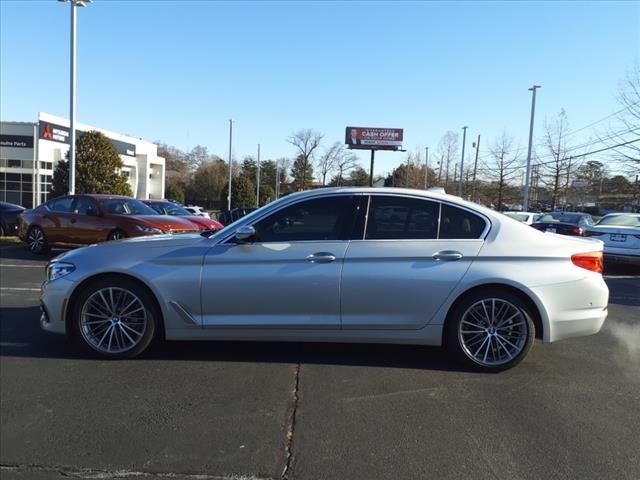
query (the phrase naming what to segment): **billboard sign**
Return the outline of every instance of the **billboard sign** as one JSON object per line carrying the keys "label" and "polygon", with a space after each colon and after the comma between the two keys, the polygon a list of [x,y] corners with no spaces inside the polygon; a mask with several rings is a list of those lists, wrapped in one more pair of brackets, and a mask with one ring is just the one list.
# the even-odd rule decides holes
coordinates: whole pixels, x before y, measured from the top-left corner
{"label": "billboard sign", "polygon": [[402,148],[403,134],[403,129],[393,128],[350,127],[346,127],[345,136],[345,142],[350,149],[387,150],[397,150]]}

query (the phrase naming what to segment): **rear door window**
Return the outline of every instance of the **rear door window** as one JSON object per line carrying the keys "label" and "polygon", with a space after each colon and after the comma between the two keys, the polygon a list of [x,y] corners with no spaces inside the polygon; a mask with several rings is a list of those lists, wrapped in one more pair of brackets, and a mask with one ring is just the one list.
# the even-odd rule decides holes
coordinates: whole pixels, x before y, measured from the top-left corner
{"label": "rear door window", "polygon": [[365,239],[371,240],[392,239],[436,239],[438,228],[439,202],[408,197],[382,196],[372,196],[367,219],[366,235]]}
{"label": "rear door window", "polygon": [[442,207],[439,236],[440,239],[480,239],[487,225],[486,221],[481,217],[467,210],[442,203]]}
{"label": "rear door window", "polygon": [[74,198],[75,197],[67,196],[63,197],[50,201],[47,205],[49,210],[58,213],[70,213]]}

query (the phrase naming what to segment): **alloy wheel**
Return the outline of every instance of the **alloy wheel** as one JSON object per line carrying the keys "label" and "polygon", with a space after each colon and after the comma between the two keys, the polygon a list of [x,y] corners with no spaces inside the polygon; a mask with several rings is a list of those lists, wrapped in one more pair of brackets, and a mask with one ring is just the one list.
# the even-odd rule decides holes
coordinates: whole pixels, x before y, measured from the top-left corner
{"label": "alloy wheel", "polygon": [[83,337],[90,346],[101,353],[112,354],[119,354],[135,348],[142,340],[148,327],[149,316],[146,308],[138,296],[125,288],[113,287],[107,287],[98,290],[88,297],[84,303],[80,314],[80,330]]}
{"label": "alloy wheel", "polygon": [[126,236],[124,232],[120,231],[113,231],[109,236],[109,240],[118,240],[126,238]]}
{"label": "alloy wheel", "polygon": [[27,245],[29,249],[32,253],[41,253],[45,246],[45,239],[43,231],[39,227],[35,227],[30,230],[27,239]]}
{"label": "alloy wheel", "polygon": [[495,367],[509,363],[519,356],[526,347],[529,335],[527,319],[521,309],[509,301],[498,298],[486,298],[473,303],[464,313],[458,327],[458,339],[464,353],[474,362],[482,366]]}

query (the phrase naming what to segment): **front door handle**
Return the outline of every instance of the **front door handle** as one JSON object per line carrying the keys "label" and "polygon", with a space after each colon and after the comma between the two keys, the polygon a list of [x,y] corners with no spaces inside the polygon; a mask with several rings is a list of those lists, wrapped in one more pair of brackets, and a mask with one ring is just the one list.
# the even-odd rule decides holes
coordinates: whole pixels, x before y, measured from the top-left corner
{"label": "front door handle", "polygon": [[308,255],[305,260],[310,263],[330,263],[336,260],[336,256],[331,253],[325,252],[319,252]]}
{"label": "front door handle", "polygon": [[449,261],[455,261],[459,260],[464,257],[460,252],[452,250],[444,250],[446,251],[441,251],[434,253],[432,257],[436,260]]}

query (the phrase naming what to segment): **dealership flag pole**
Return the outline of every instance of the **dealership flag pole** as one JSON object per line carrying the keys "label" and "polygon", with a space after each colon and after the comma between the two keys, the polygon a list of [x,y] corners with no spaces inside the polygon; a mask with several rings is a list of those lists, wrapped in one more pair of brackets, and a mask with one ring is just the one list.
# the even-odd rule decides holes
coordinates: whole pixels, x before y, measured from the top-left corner
{"label": "dealership flag pole", "polygon": [[231,204],[232,182],[232,132],[233,120],[229,118],[229,155],[228,159],[229,165],[229,175],[228,192],[227,201],[228,199],[227,205],[229,212],[231,209]]}

